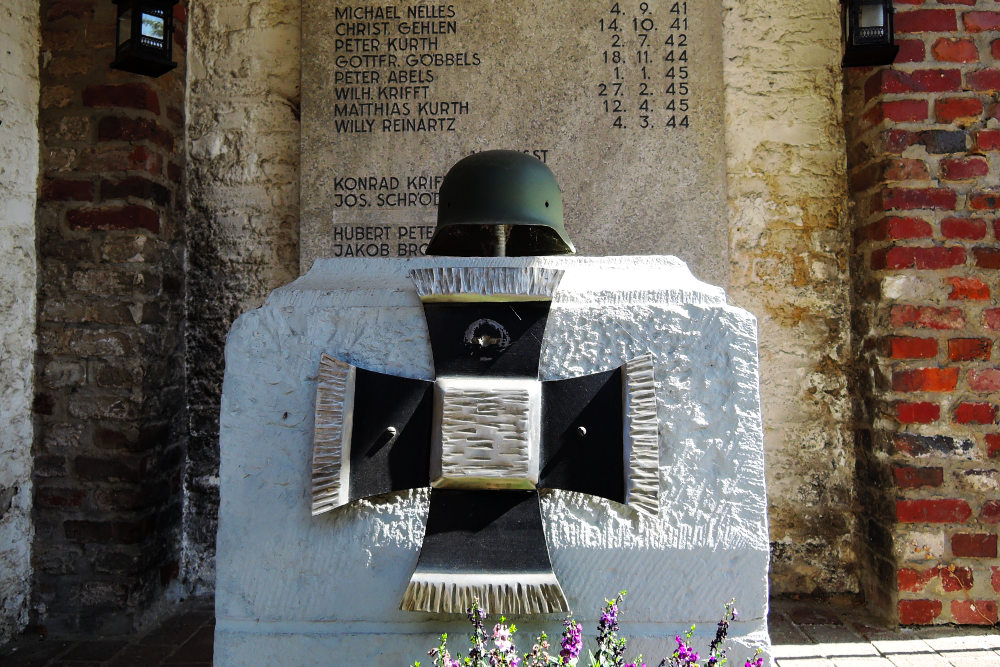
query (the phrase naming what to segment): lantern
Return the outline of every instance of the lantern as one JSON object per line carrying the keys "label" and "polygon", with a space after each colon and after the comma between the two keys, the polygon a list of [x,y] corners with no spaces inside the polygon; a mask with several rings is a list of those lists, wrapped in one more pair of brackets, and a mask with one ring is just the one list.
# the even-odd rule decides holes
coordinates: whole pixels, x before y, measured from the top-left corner
{"label": "lantern", "polygon": [[894,8],[891,0],[844,0],[846,7],[844,13],[845,52],[842,64],[846,67],[888,65],[893,62],[900,48],[894,43],[893,20]]}
{"label": "lantern", "polygon": [[112,68],[155,77],[159,76],[175,68],[178,63],[172,62],[173,7],[178,0],[113,0],[117,7],[116,52],[115,60],[111,64]]}

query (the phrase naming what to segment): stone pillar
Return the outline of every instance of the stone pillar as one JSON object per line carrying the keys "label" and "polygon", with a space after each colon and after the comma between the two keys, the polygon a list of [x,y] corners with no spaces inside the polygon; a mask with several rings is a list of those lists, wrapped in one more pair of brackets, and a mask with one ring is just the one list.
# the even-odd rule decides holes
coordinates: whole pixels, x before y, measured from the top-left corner
{"label": "stone pillar", "polygon": [[993,64],[1000,55],[1000,14],[994,1],[968,1],[961,3],[897,3],[896,30],[900,52],[894,67],[850,70],[846,100],[856,249],[853,258],[855,281],[853,317],[860,358],[857,381],[860,420],[857,440],[866,567],[864,586],[868,599],[887,616],[905,624],[988,624],[997,622],[998,570],[997,541],[1000,434],[996,425],[1000,391],[1000,375],[995,344],[1000,326],[1000,309],[994,308],[1000,265],[1000,189],[1000,135],[996,99],[1000,86],[1000,71]]}
{"label": "stone pillar", "polygon": [[808,0],[776,3],[765,0],[725,0],[724,32],[731,274],[729,294],[734,303],[755,313],[760,323],[761,384],[765,430],[772,557],[772,592],[816,595],[858,592],[853,447],[851,429],[848,259],[850,254],[841,98],[841,44],[838,0]]}
{"label": "stone pillar", "polygon": [[2,405],[0,412],[0,645],[17,632],[27,623],[30,582],[30,550],[33,531],[30,519],[31,498],[32,390],[34,376],[36,283],[37,277],[34,223],[36,187],[38,168],[38,137],[37,124],[39,85],[37,64],[39,32],[37,5],[27,0],[15,0],[0,7],[0,43],[4,43],[5,55],[0,60],[0,88],[4,93],[0,106],[3,121],[0,127],[0,260],[0,386]]}
{"label": "stone pillar", "polygon": [[182,470],[185,448],[183,342],[183,168],[185,3],[175,7],[174,58],[181,66],[156,80],[108,68],[114,56],[115,5],[98,0],[42,1],[42,86],[41,111],[42,181],[37,218],[40,269],[38,377],[36,391],[34,605],[38,623],[56,632],[125,632],[134,628],[179,572]]}
{"label": "stone pillar", "polygon": [[299,145],[299,61],[300,9],[298,0],[267,0],[251,3],[235,3],[228,0],[205,0],[192,6],[189,116],[187,129],[188,185],[187,363],[198,371],[188,377],[189,425],[189,463],[185,475],[185,573],[197,590],[210,591],[214,588],[216,518],[218,511],[218,418],[226,331],[239,314],[260,305],[270,291],[298,275]]}

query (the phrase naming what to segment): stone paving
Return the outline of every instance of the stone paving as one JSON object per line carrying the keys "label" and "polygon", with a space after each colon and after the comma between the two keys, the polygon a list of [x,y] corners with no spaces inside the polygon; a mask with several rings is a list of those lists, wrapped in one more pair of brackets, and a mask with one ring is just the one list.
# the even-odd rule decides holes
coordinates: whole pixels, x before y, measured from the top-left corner
{"label": "stone paving", "polygon": [[888,629],[878,624],[859,606],[828,604],[819,606],[813,601],[772,600],[769,618],[769,627],[776,667],[1000,667],[1000,634],[996,628],[961,626],[934,626]]}
{"label": "stone paving", "polygon": [[[943,626],[891,629],[877,625],[860,607],[810,601],[773,600],[769,622],[776,667],[1000,667],[1000,632],[995,628]],[[212,664],[214,617],[211,600],[193,600],[180,605],[177,613],[149,631],[134,636],[97,639],[78,639],[25,637],[0,649],[0,664],[4,667],[52,667],[82,665],[116,667],[204,667]]]}
{"label": "stone paving", "polygon": [[144,633],[119,638],[79,639],[26,637],[5,647],[0,647],[0,666],[5,667],[43,667],[98,665],[109,667],[205,667],[211,665],[214,634],[214,613],[212,600],[191,600],[180,605],[176,614]]}

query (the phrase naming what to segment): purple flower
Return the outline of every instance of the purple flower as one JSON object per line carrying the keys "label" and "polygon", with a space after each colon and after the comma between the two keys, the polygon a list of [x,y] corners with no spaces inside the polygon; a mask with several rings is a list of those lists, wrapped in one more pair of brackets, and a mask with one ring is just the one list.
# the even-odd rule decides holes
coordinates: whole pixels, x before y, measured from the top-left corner
{"label": "purple flower", "polygon": [[568,619],[564,622],[565,628],[562,634],[560,657],[568,662],[577,659],[580,654],[582,646],[582,625],[570,619]]}
{"label": "purple flower", "polygon": [[618,609],[617,604],[610,604],[605,609],[607,610],[602,613],[600,621],[601,626],[610,627],[617,623],[617,619]]}

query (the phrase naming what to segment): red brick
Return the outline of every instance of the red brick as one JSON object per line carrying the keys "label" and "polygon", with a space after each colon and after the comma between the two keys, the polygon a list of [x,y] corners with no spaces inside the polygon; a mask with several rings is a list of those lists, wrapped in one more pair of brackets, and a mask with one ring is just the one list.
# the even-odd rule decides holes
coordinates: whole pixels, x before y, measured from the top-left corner
{"label": "red brick", "polygon": [[986,329],[993,330],[1000,330],[1000,308],[993,309],[988,309],[983,312],[983,324]]}
{"label": "red brick", "polygon": [[77,489],[72,489],[53,487],[38,487],[35,495],[34,502],[37,507],[42,507],[52,509],[78,509],[82,507],[87,495],[84,491]]}
{"label": "red brick", "polygon": [[939,600],[899,600],[897,606],[898,616],[900,624],[905,625],[924,625],[933,624],[934,620],[941,614],[942,608],[942,602]]}
{"label": "red brick", "polygon": [[941,567],[940,572],[942,587],[945,592],[957,592],[965,590],[970,590],[974,584],[974,574],[972,568],[966,567],[957,567],[953,565],[948,567]]}
{"label": "red brick", "polygon": [[996,416],[996,406],[988,403],[976,403],[962,402],[955,408],[954,421],[961,424],[990,424],[994,423]]}
{"label": "red brick", "polygon": [[938,343],[936,339],[901,336],[893,336],[888,339],[888,357],[896,359],[923,359],[936,357],[938,352]]}
{"label": "red brick", "polygon": [[1000,130],[980,130],[975,134],[976,145],[979,150],[1000,150]]}
{"label": "red brick", "polygon": [[125,199],[131,197],[144,200],[165,206],[169,203],[171,195],[170,190],[164,186],[141,176],[130,176],[123,179],[102,179],[100,185],[101,201],[116,199]]}
{"label": "red brick", "polygon": [[992,224],[994,235],[997,240],[1000,240],[1000,218],[994,220]]}
{"label": "red brick", "polygon": [[954,130],[932,129],[919,132],[919,142],[924,145],[929,153],[936,154],[957,153],[966,151],[968,136],[966,132],[962,130]]}
{"label": "red brick", "polygon": [[897,33],[943,32],[954,32],[957,28],[956,11],[949,9],[922,9],[924,10],[901,11],[897,12],[894,19],[894,28]]}
{"label": "red brick", "polygon": [[930,270],[948,268],[964,264],[966,257],[966,252],[964,248],[956,247],[921,247],[902,246],[881,249],[873,252],[871,258],[871,265],[873,270],[920,269]]}
{"label": "red brick", "polygon": [[886,188],[878,202],[873,203],[874,210],[894,210],[935,209],[954,210],[957,199],[956,193],[950,189],[938,188]]}
{"label": "red brick", "polygon": [[992,587],[995,592],[1000,592],[1000,567],[995,566],[991,566],[991,583]]}
{"label": "red brick", "polygon": [[981,192],[977,193],[970,193],[968,200],[968,205],[971,210],[993,210],[1000,209],[1000,193],[996,192]]}
{"label": "red brick", "polygon": [[893,327],[905,327],[910,326],[918,328],[928,328],[942,330],[963,328],[965,324],[965,319],[963,311],[957,307],[938,308],[927,306],[896,305],[891,308],[890,316]]}
{"label": "red brick", "polygon": [[977,71],[968,72],[966,76],[968,89],[993,92],[1000,90],[1000,69],[985,69]]}
{"label": "red brick", "polygon": [[966,180],[989,174],[989,164],[984,158],[977,156],[972,157],[943,159],[941,163],[942,178],[949,180]]}
{"label": "red brick", "polygon": [[148,140],[168,150],[172,150],[174,145],[174,139],[171,133],[154,120],[146,118],[134,118],[115,116],[105,116],[98,121],[98,140],[103,141],[113,141],[118,140],[132,143]]}
{"label": "red brick", "polygon": [[121,107],[149,111],[157,114],[161,111],[157,92],[145,83],[128,83],[115,85],[110,84],[89,86],[83,90],[83,102],[85,106],[94,107]]}
{"label": "red brick", "polygon": [[864,116],[864,120],[870,127],[887,120],[897,122],[905,122],[927,120],[929,105],[927,100],[898,100],[896,101],[880,102],[873,106]]}
{"label": "red brick", "polygon": [[948,340],[948,352],[950,361],[960,361],[987,360],[990,358],[992,342],[990,339],[980,338],[956,338]]}
{"label": "red brick", "polygon": [[909,500],[897,500],[896,505],[897,520],[904,523],[964,523],[972,516],[972,511],[966,500],[956,499],[913,499]]}
{"label": "red brick", "polygon": [[950,39],[942,37],[936,40],[931,49],[934,59],[938,61],[963,63],[974,62],[979,60],[977,48],[972,40],[966,39]]}
{"label": "red brick", "polygon": [[990,297],[990,290],[988,286],[980,280],[975,278],[952,277],[945,280],[952,286],[952,290],[948,297],[951,300],[988,300]]}
{"label": "red brick", "polygon": [[998,606],[996,600],[951,600],[951,609],[953,622],[966,625],[992,625],[998,622]]}
{"label": "red brick", "polygon": [[980,533],[976,534],[964,533],[957,533],[952,536],[951,543],[953,555],[959,557],[995,558],[997,555],[997,535]]}
{"label": "red brick", "polygon": [[135,147],[128,155],[128,159],[130,168],[145,171],[153,175],[159,175],[162,170],[162,157],[157,153],[149,151],[146,147],[140,145]]}
{"label": "red brick", "polygon": [[123,460],[119,459],[107,459],[84,456],[75,458],[74,464],[77,475],[82,479],[89,481],[104,482],[138,482],[142,480],[147,465],[144,459]]}
{"label": "red brick", "polygon": [[893,466],[893,475],[897,488],[903,488],[938,487],[943,483],[943,469],[940,467],[927,467]]}
{"label": "red brick", "polygon": [[120,487],[98,489],[95,495],[95,503],[98,508],[105,511],[128,511],[145,509],[151,507],[155,507],[157,503],[163,502],[169,495],[169,485],[163,483],[152,489],[147,489]]}
{"label": "red brick", "polygon": [[985,220],[974,218],[960,218],[950,217],[941,220],[941,230],[944,237],[949,239],[954,238],[968,239],[975,240],[985,238],[987,231],[987,226]]}
{"label": "red brick", "polygon": [[[862,192],[878,184],[882,183],[884,172],[880,165],[876,164],[869,164],[863,168],[854,170],[850,175],[849,184],[850,189],[854,192]],[[864,231],[864,228],[860,228],[859,231]]]}
{"label": "red brick", "polygon": [[889,153],[900,153],[910,146],[920,142],[920,136],[916,133],[904,130],[894,128],[887,131],[880,137],[884,143],[884,150]]}
{"label": "red brick", "polygon": [[925,570],[918,570],[910,568],[902,568],[897,571],[897,586],[899,591],[912,592],[921,592],[931,580],[938,576],[939,572],[939,568],[935,567]]}
{"label": "red brick", "polygon": [[86,180],[64,179],[46,179],[43,186],[42,192],[42,196],[45,200],[52,201],[93,201],[93,186],[91,182]]}
{"label": "red brick", "polygon": [[984,523],[993,524],[1000,522],[1000,500],[991,500],[984,503],[981,512],[981,519]]}
{"label": "red brick", "polygon": [[989,392],[1000,391],[1000,369],[994,368],[989,369],[970,370],[968,379],[970,388],[974,391]]}
{"label": "red brick", "polygon": [[46,9],[45,14],[47,21],[53,22],[66,17],[70,17],[84,21],[88,21],[93,18],[94,10],[94,5],[93,1],[67,0],[58,0],[49,4]]}
{"label": "red brick", "polygon": [[882,94],[920,92],[944,92],[960,90],[962,83],[960,70],[954,69],[936,69],[914,70],[907,71],[894,69],[880,69],[866,82],[865,91],[867,101]]}
{"label": "red brick", "polygon": [[935,101],[935,117],[938,122],[943,123],[951,123],[958,120],[971,121],[976,120],[983,112],[984,108],[981,100],[974,98],[940,98]]}
{"label": "red brick", "polygon": [[167,174],[170,181],[176,184],[180,184],[183,176],[183,170],[181,166],[171,161],[168,164]]}
{"label": "red brick", "polygon": [[926,163],[922,160],[918,159],[900,158],[894,158],[886,161],[882,166],[882,177],[886,180],[892,181],[915,180],[929,180],[930,176],[929,170]]}
{"label": "red brick", "polygon": [[881,219],[868,227],[868,238],[877,241],[922,238],[930,238],[933,234],[933,230],[930,224],[924,220],[919,218],[899,217],[894,216]]}
{"label": "red brick", "polygon": [[123,230],[146,229],[155,233],[159,231],[159,213],[144,206],[134,205],[128,205],[120,207],[109,207],[69,210],[65,215],[72,229],[103,230]]}
{"label": "red brick", "polygon": [[979,11],[977,12],[967,12],[963,14],[963,22],[967,31],[971,33],[975,33],[1000,30],[1000,12]]}
{"label": "red brick", "polygon": [[973,253],[975,258],[977,267],[987,269],[1000,269],[1000,248],[985,247],[973,248]]}
{"label": "red brick", "polygon": [[1000,39],[991,41],[991,55],[994,60],[1000,60]]}
{"label": "red brick", "polygon": [[922,40],[916,39],[902,39],[896,41],[896,45],[900,48],[894,63],[921,62],[925,60],[925,46]]}
{"label": "red brick", "polygon": [[940,416],[940,408],[937,404],[926,402],[900,402],[896,404],[897,418],[901,423],[930,423],[936,421]]}
{"label": "red brick", "polygon": [[985,435],[985,439],[987,447],[987,456],[992,459],[996,458],[1000,458],[1000,433],[994,433]]}
{"label": "red brick", "polygon": [[958,375],[958,368],[924,368],[892,372],[892,386],[895,391],[906,392],[922,391],[933,392],[945,392],[954,390],[957,385]]}
{"label": "red brick", "polygon": [[144,146],[138,146],[130,151],[124,148],[105,148],[87,151],[78,158],[75,165],[78,171],[91,171],[105,173],[115,171],[124,171],[132,169],[143,170],[154,174],[159,172],[161,159],[156,153],[150,153]]}
{"label": "red brick", "polygon": [[134,522],[116,521],[77,521],[73,520],[64,522],[63,526],[66,537],[71,540],[82,543],[104,543],[135,544],[140,542],[152,532],[152,522],[148,519],[139,521]]}

